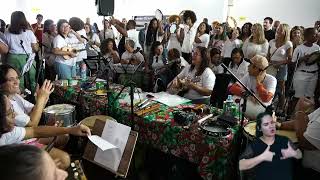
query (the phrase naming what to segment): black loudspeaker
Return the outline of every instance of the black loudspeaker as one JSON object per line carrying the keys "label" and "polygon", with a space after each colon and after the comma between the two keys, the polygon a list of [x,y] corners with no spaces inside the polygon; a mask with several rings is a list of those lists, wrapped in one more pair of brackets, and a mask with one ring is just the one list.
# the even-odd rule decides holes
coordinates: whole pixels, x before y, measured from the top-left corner
{"label": "black loudspeaker", "polygon": [[114,0],[96,0],[95,3],[95,4],[97,8],[97,14],[103,16],[112,16],[114,13]]}

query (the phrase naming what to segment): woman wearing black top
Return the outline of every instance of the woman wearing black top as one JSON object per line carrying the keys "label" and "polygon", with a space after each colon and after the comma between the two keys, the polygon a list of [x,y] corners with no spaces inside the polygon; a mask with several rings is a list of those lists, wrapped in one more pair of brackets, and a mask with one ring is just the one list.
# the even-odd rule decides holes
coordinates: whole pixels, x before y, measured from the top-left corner
{"label": "woman wearing black top", "polygon": [[257,116],[256,131],[256,135],[257,139],[247,146],[247,147],[243,154],[240,156],[239,167],[240,170],[246,170],[253,169],[255,175],[254,179],[261,180],[293,180],[293,158],[299,159],[302,158],[302,152],[298,149],[294,149],[291,141],[287,137],[276,135],[276,122],[274,117],[267,113],[262,113]]}

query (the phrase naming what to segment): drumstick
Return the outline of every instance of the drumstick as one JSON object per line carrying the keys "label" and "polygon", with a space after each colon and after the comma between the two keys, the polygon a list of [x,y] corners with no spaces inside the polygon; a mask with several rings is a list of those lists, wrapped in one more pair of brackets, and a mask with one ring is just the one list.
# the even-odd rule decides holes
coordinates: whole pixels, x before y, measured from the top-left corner
{"label": "drumstick", "polygon": [[200,124],[209,118],[213,116],[213,114],[210,114],[206,116],[199,120],[198,119],[198,124]]}

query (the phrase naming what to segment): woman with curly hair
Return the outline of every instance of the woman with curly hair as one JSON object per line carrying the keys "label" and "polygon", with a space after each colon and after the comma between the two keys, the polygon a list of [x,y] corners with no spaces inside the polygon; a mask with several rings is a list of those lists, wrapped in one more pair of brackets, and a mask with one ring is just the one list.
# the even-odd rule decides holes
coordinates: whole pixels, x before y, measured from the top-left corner
{"label": "woman with curly hair", "polygon": [[182,45],[182,49],[181,47],[182,57],[189,63],[191,63],[192,51],[192,47],[197,31],[196,26],[194,26],[194,24],[197,20],[196,14],[193,11],[187,10],[185,11],[184,12],[182,18],[184,23],[185,23],[183,28],[179,31],[177,31],[177,37],[180,43],[181,41]]}

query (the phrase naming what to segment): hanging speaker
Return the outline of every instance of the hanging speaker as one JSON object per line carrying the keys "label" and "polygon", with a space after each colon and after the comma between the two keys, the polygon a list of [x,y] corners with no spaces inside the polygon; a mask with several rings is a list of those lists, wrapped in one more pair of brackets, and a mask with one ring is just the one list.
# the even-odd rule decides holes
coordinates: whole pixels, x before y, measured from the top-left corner
{"label": "hanging speaker", "polygon": [[95,3],[95,4],[97,8],[97,14],[103,16],[112,16],[114,13],[114,0],[96,0]]}

